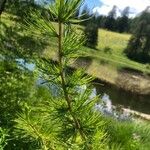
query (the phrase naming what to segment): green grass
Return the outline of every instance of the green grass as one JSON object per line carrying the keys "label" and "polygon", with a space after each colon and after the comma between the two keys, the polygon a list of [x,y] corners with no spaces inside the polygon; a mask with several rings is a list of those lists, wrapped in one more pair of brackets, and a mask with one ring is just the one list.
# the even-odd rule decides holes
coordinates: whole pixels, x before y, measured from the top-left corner
{"label": "green grass", "polygon": [[[131,60],[127,58],[123,52],[124,50],[127,46],[129,40],[131,36],[132,35],[126,34],[122,34],[113,32],[100,29],[99,32],[99,36],[97,49],[98,49],[97,51],[93,50],[92,49],[90,55],[91,55],[95,58],[99,60],[103,60],[107,61],[108,64],[113,64],[116,68],[117,69],[125,67],[126,68],[130,68],[136,70],[141,71],[144,73],[150,73],[150,70],[148,69],[146,64],[142,64]],[[108,48],[108,52],[107,50]]]}
{"label": "green grass", "polygon": [[128,34],[122,34],[118,33],[105,30],[101,29],[99,31],[98,47],[100,49],[104,49],[106,47],[110,47],[113,51],[114,52],[120,54],[122,53],[122,51],[126,46],[130,37],[132,36]]}

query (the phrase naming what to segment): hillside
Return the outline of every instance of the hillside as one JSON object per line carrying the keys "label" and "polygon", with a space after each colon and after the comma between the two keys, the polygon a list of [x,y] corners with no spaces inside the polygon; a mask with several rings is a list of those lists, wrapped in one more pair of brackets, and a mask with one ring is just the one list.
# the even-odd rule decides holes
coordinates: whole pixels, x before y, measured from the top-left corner
{"label": "hillside", "polygon": [[[132,61],[127,58],[123,53],[124,48],[126,48],[126,46],[130,37],[130,35],[126,34],[121,34],[104,30],[100,29],[99,32],[99,37],[97,49],[92,49],[85,47],[83,47],[83,58],[81,58],[75,63],[73,67],[81,67],[86,68],[86,72],[91,75],[92,75],[101,80],[109,83],[130,91],[142,94],[149,94],[150,92],[150,81],[149,77],[144,74],[150,74],[150,70],[148,65],[143,64]],[[45,46],[37,44],[36,43],[32,44],[33,38],[31,41],[30,39],[22,41],[21,45],[18,46],[23,46],[24,49],[32,50],[36,48],[42,52],[44,48],[43,56],[44,55],[47,57],[55,58],[55,52],[54,52],[56,44],[57,44],[54,38],[50,38],[49,42],[44,45]],[[22,28],[17,21],[17,17],[6,13],[5,12],[2,16],[1,21],[9,27],[11,27],[15,28],[15,32],[17,33],[18,31],[19,38],[25,39],[23,37],[27,37],[31,34],[28,32],[22,32],[20,28]],[[36,41],[36,39],[33,34],[33,37]],[[17,41],[17,38],[12,39]],[[43,38],[41,34],[41,39],[45,39]]]}

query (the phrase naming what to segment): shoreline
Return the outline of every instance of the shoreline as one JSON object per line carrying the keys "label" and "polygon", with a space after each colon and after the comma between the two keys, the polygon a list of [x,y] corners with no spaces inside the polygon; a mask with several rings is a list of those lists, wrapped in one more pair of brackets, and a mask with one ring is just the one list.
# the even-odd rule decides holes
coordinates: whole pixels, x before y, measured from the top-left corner
{"label": "shoreline", "polygon": [[115,86],[118,88],[134,94],[141,95],[150,95],[150,76],[141,74],[141,73],[136,72],[124,69],[120,70],[115,70],[111,69],[106,65],[101,65],[92,60],[88,61],[89,60],[85,60],[87,58],[83,59],[80,59],[75,61],[75,63],[70,66],[76,69],[79,68],[84,68],[86,73],[94,77],[95,79],[105,83],[108,84]]}
{"label": "shoreline", "polygon": [[150,114],[147,114],[136,111],[125,108],[122,108],[122,110],[127,112],[131,114],[131,115],[135,115],[134,116],[145,120],[150,121]]}

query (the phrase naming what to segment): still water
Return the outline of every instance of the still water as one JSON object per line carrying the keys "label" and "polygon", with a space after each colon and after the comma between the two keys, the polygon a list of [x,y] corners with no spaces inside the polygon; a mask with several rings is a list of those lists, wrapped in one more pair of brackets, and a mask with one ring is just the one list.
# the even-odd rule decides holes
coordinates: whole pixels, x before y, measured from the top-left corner
{"label": "still water", "polygon": [[115,87],[114,86],[103,83],[104,84],[95,84],[95,90],[96,94],[98,94],[102,96],[100,97],[109,103],[110,103],[109,105],[115,106],[121,108],[125,108],[129,109],[143,113],[148,114],[150,114],[150,95],[144,96],[131,93]]}

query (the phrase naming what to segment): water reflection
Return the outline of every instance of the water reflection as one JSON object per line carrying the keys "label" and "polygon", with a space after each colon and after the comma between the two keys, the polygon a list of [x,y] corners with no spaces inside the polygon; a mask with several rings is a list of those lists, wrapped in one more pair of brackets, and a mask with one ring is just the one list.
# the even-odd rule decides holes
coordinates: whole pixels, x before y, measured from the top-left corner
{"label": "water reflection", "polygon": [[119,108],[126,108],[143,113],[150,114],[150,96],[142,96],[136,95],[132,93],[129,93],[125,91],[120,90],[122,89],[117,89],[117,88],[110,85],[109,85],[103,84],[105,85],[95,85],[96,93],[96,94],[100,94],[102,99],[104,100],[102,101],[108,104],[106,104],[110,111],[111,110],[113,109],[112,106],[115,106]]}
{"label": "water reflection", "polygon": [[[116,106],[113,105],[111,100],[109,96],[109,94],[108,96],[105,92],[101,97],[101,101],[95,105],[95,108],[99,111],[104,115],[113,117],[120,120],[130,120],[133,118],[131,117],[132,115],[128,112],[121,109],[123,108]],[[96,88],[94,88],[93,92],[96,91]],[[94,94],[97,95],[97,93]]]}
{"label": "water reflection", "polygon": [[24,59],[16,59],[16,61],[18,64],[20,68],[25,68],[31,70],[29,71],[33,71],[35,68],[35,64],[26,62]]}

